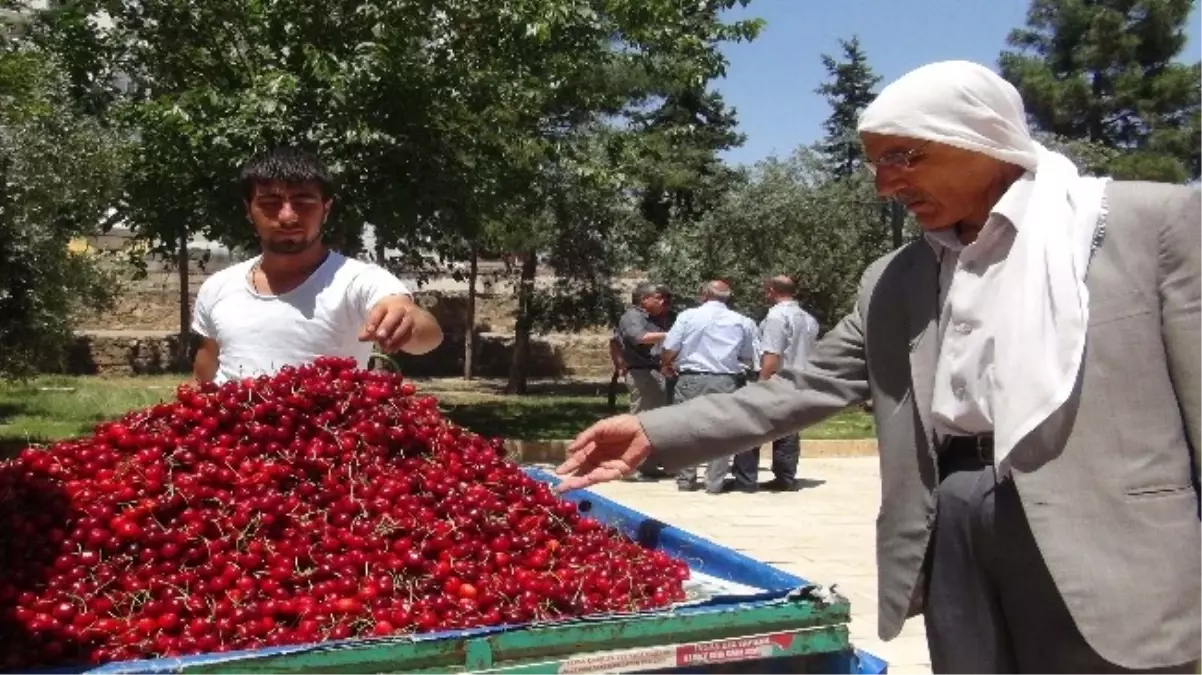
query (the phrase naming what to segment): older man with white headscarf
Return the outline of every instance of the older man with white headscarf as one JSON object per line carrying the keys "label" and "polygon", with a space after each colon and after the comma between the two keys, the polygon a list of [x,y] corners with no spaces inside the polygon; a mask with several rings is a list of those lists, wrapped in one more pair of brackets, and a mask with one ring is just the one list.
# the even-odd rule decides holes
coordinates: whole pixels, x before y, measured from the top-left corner
{"label": "older man with white headscarf", "polygon": [[938,672],[1195,672],[1201,649],[1202,533],[1199,523],[1199,458],[1202,208],[1196,187],[1081,177],[1071,162],[1032,140],[1018,91],[986,67],[957,60],[921,67],[886,87],[862,116],[859,131],[880,195],[904,201],[926,235],[876,262],[865,273],[857,306],[817,346],[808,364],[734,393],[700,398],[679,406],[603,420],[578,436],[563,467],[565,490],[627,475],[655,448],[657,459],[670,469],[737,452],[818,422],[845,407],[872,399],[880,451],[883,502],[878,520],[879,634],[891,640],[908,616],[924,612],[933,667]]}

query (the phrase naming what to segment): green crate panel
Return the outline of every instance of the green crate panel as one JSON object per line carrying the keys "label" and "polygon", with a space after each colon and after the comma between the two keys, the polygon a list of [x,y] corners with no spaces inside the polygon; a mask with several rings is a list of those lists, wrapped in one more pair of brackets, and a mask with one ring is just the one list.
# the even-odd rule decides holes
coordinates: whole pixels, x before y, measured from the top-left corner
{"label": "green crate panel", "polygon": [[809,598],[800,598],[769,605],[729,607],[687,614],[662,613],[597,621],[581,621],[527,628],[491,635],[412,642],[394,641],[371,641],[325,650],[186,666],[183,673],[431,673],[474,672],[503,669],[507,672],[559,672],[555,670],[506,670],[565,659],[574,655],[615,650],[685,644],[806,629],[829,629],[808,633],[798,648],[820,645],[825,652],[848,649],[846,625],[849,621],[849,605],[843,598],[827,605]]}

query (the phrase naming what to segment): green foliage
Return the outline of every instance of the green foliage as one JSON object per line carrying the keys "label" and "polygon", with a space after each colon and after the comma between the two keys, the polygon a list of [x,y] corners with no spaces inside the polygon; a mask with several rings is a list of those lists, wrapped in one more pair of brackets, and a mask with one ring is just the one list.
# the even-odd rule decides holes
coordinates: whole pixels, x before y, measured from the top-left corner
{"label": "green foliage", "polygon": [[120,192],[120,179],[128,149],[119,137],[72,109],[67,82],[49,55],[7,41],[0,43],[0,377],[25,377],[37,371],[50,354],[60,353],[71,336],[71,319],[78,310],[103,308],[112,298],[115,281],[96,258],[67,249],[72,239],[97,233]]}
{"label": "green foliage", "polygon": [[364,222],[373,224],[378,247],[406,252],[392,263],[421,278],[430,252],[454,261],[479,248],[549,259],[562,280],[536,299],[525,282],[517,332],[540,326],[576,327],[607,311],[609,284],[622,256],[632,257],[672,221],[694,219],[715,204],[728,172],[715,153],[740,142],[733,115],[707,86],[726,69],[720,43],[754,38],[759,21],[724,22],[721,13],[748,0],[499,0],[491,3],[472,0],[74,0],[38,14],[26,38],[59,57],[66,68],[74,105],[138,140],[140,146],[125,176],[121,214],[139,236],[167,254],[194,232],[235,245],[253,243],[232,180],[241,161],[268,146],[287,143],[313,149],[330,161],[341,188],[327,236],[334,245],[356,254]]}
{"label": "green foliage", "polygon": [[837,61],[834,57],[824,54],[821,58],[830,80],[817,88],[816,92],[825,97],[832,110],[831,114],[823,124],[826,136],[820,147],[827,160],[831,172],[835,178],[845,178],[853,175],[863,164],[863,151],[856,130],[860,114],[876,97],[874,89],[880,80],[871,67],[857,37],[853,36],[850,40],[839,40],[843,61]]}
{"label": "green foliage", "polygon": [[1106,146],[1099,143],[1086,140],[1069,139],[1045,132],[1036,131],[1033,135],[1035,139],[1049,149],[1063,154],[1075,163],[1083,174],[1098,176],[1111,176],[1112,164],[1124,154],[1120,151]]}
{"label": "green foliage", "polygon": [[801,302],[828,329],[852,308],[863,269],[901,240],[904,217],[879,200],[864,165],[862,148],[856,130],[859,114],[875,97],[873,90],[878,81],[857,38],[839,41],[844,61],[823,54],[822,62],[831,79],[816,90],[830,103],[833,112],[824,123],[826,138],[811,148],[802,148],[786,159],[769,158],[727,180],[725,200],[697,224],[675,227],[660,245],[652,269],[654,278],[670,285],[682,305],[691,304],[703,281],[722,278],[733,286],[735,306],[758,319],[768,308],[762,292],[764,281],[777,274],[789,274],[799,282]]}
{"label": "green foliage", "polygon": [[545,262],[555,270],[556,278],[552,287],[534,292],[530,316],[533,330],[575,330],[605,322],[612,308],[612,281],[618,273],[619,260],[616,249],[619,244],[617,222],[632,218],[631,208],[621,198],[630,178],[610,160],[616,144],[622,141],[620,132],[603,128],[590,128],[563,140],[553,162],[545,168],[539,187],[541,198],[548,206],[534,220],[543,226],[536,249],[545,252]]}
{"label": "green foliage", "polygon": [[663,242],[651,276],[668,284],[683,300],[690,301],[703,281],[722,278],[732,284],[737,308],[757,318],[766,309],[761,290],[765,279],[780,273],[793,275],[799,283],[803,305],[828,329],[853,305],[859,278],[867,264],[890,250],[887,226],[880,222],[880,203],[865,172],[840,180],[831,180],[821,153],[804,147],[787,159],[770,158],[745,171],[745,178],[725,203],[695,226],[675,228]]}
{"label": "green foliage", "polygon": [[[742,1],[726,0],[684,4],[670,0],[592,2],[597,11],[566,15],[551,35],[586,36],[563,47],[558,59],[548,59],[552,73],[542,72],[526,84],[531,119],[538,121],[537,128],[503,145],[530,149],[515,163],[509,160],[501,170],[514,197],[485,226],[487,248],[522,252],[515,353],[508,390],[520,394],[525,388],[526,351],[530,332],[537,329],[575,329],[607,319],[618,305],[610,287],[621,263],[637,257],[670,223],[691,221],[715,205],[726,170],[715,153],[742,141],[719,95],[706,90],[709,82],[723,73],[726,64],[717,46],[725,40],[753,38],[760,22],[723,23],[719,13]],[[536,290],[533,260],[542,254],[558,277],[551,288]],[[520,73],[531,61],[523,54],[509,65]]]}
{"label": "green foliage", "polygon": [[[850,40],[839,40],[844,61],[839,61],[824,53],[821,58],[830,79],[815,90],[825,97],[833,112],[823,124],[827,136],[817,145],[831,179],[838,181],[854,179],[865,170],[863,149],[857,131],[858,120],[862,112],[875,100],[876,94],[873,90],[880,80],[870,65],[857,37],[853,36]],[[906,223],[906,212],[900,203],[890,201],[879,204],[882,228],[861,230],[861,249],[874,250],[882,246],[886,236],[895,248],[903,243]]]}
{"label": "green foliage", "polygon": [[[250,232],[228,187],[238,163],[252,152],[284,141],[308,146],[331,158],[343,187],[333,239],[354,250],[362,222],[372,222],[382,245],[413,253],[401,265],[421,265],[420,249],[433,246],[446,256],[460,256],[491,221],[514,222],[507,214],[548,206],[526,204],[562,136],[604,120],[640,133],[648,142],[626,154],[639,159],[648,202],[684,203],[682,211],[697,211],[691,185],[722,169],[713,152],[739,140],[719,97],[703,88],[725,69],[718,43],[755,37],[759,22],[723,23],[719,12],[747,0],[708,0],[687,5],[670,0],[508,0],[503,2],[384,0],[362,2],[169,0],[79,0],[41,14],[32,38],[66,59],[79,102],[134,132],[149,149],[133,169],[128,205],[131,223],[151,240],[173,242],[183,228],[243,243]],[[113,25],[105,29],[90,17],[102,6]]]}
{"label": "green foliage", "polygon": [[733,171],[718,159],[716,152],[741,145],[745,138],[736,132],[737,121],[732,111],[727,108],[719,94],[691,87],[665,95],[662,105],[650,114],[634,116],[633,122],[643,137],[638,166],[643,186],[640,204],[641,214],[657,232],[662,232],[675,220],[689,221],[712,209],[724,195],[724,188]]}
{"label": "green foliage", "polygon": [[1186,44],[1185,27],[1193,0],[1031,0],[1026,28],[1013,30],[1007,42],[1015,49],[1001,53],[1001,73],[1020,90],[1036,128],[1067,138],[1087,140],[1121,151],[1107,165],[1108,172],[1120,178],[1139,178],[1180,182],[1200,176],[1202,79],[1202,65],[1174,61]]}

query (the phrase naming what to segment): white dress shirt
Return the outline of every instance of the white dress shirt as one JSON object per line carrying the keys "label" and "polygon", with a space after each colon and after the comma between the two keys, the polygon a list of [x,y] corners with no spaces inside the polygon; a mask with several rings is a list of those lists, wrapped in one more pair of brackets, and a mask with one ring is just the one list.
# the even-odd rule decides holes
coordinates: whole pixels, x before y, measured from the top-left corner
{"label": "white dress shirt", "polygon": [[[1020,222],[1029,201],[1033,182],[1030,174],[1012,185],[998,202],[976,239],[967,246],[960,243],[954,228],[926,234],[940,259],[939,296],[941,300],[939,325],[940,347],[933,392],[932,418],[938,436],[987,434],[994,432],[996,380],[995,366],[996,310],[999,287],[998,278],[1005,266],[1017,232],[1014,223]],[[1010,392],[1011,397],[1022,392]]]}
{"label": "white dress shirt", "polygon": [[679,314],[663,343],[663,350],[677,352],[675,367],[678,373],[740,374],[744,372],[743,364],[754,368],[759,358],[759,341],[757,327],[751,319],[730,309],[719,301],[709,301],[696,308],[685,310]]}

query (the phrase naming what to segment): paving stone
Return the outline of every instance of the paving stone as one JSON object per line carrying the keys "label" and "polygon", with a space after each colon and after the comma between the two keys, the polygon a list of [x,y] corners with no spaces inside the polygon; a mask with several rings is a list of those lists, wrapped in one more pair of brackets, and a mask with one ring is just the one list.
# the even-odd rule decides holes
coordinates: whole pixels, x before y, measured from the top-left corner
{"label": "paving stone", "polygon": [[[911,619],[897,638],[885,643],[877,637],[877,579],[875,557],[875,520],[880,507],[879,463],[875,457],[803,458],[798,476],[820,483],[795,493],[723,494],[679,493],[671,480],[648,483],[615,482],[598,487],[595,491],[634,509],[824,586],[833,586],[851,602],[852,621],[849,628],[854,644],[886,660],[894,673],[930,673],[930,661],[921,618]],[[760,480],[771,478],[766,457]]]}

